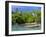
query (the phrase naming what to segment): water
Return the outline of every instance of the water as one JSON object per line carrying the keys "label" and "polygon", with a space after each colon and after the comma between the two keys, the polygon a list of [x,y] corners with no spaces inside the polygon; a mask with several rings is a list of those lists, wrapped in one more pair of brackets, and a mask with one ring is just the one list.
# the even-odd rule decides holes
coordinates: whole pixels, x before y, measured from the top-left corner
{"label": "water", "polygon": [[26,25],[19,25],[15,24],[13,25],[12,26],[12,31],[20,31],[31,30],[40,30],[40,26],[32,27],[23,27]]}

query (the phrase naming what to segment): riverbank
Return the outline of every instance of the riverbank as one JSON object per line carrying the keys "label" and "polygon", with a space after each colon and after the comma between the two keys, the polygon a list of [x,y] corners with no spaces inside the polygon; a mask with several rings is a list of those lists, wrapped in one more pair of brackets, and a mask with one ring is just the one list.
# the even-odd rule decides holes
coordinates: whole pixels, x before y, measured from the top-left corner
{"label": "riverbank", "polygon": [[36,27],[40,26],[40,24],[34,23],[25,23],[26,26],[23,27],[33,27],[36,26],[34,27],[38,26]]}

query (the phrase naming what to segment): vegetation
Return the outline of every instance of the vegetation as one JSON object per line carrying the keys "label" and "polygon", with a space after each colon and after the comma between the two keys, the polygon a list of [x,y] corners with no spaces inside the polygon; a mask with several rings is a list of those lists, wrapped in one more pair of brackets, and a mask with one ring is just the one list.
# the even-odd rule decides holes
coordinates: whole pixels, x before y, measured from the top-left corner
{"label": "vegetation", "polygon": [[37,23],[41,23],[41,11],[39,10],[33,10],[30,12],[23,12],[18,10],[18,9],[17,7],[15,12],[12,12],[12,23],[15,24],[16,23],[21,24],[28,23],[32,23],[36,22]]}

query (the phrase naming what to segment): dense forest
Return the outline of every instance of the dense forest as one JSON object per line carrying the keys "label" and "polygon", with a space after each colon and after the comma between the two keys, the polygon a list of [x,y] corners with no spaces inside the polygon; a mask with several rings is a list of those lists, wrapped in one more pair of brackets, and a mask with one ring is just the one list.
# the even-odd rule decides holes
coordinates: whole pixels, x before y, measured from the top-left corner
{"label": "dense forest", "polygon": [[39,10],[32,10],[31,12],[27,11],[23,12],[24,11],[19,11],[17,7],[15,12],[12,11],[12,24],[18,23],[19,24],[30,23],[35,23],[33,22],[40,23],[41,23],[41,11]]}

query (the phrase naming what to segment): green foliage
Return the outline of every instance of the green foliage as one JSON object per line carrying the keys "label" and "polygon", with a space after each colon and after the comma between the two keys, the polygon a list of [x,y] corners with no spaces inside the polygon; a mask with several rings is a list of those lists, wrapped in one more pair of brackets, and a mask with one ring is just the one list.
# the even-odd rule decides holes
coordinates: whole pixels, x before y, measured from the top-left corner
{"label": "green foliage", "polygon": [[21,24],[26,23],[33,23],[34,22],[41,23],[41,11],[39,10],[35,10],[34,12],[34,10],[31,12],[26,12],[18,11],[18,9],[16,9],[16,12],[12,12],[12,21],[13,25],[15,23]]}

